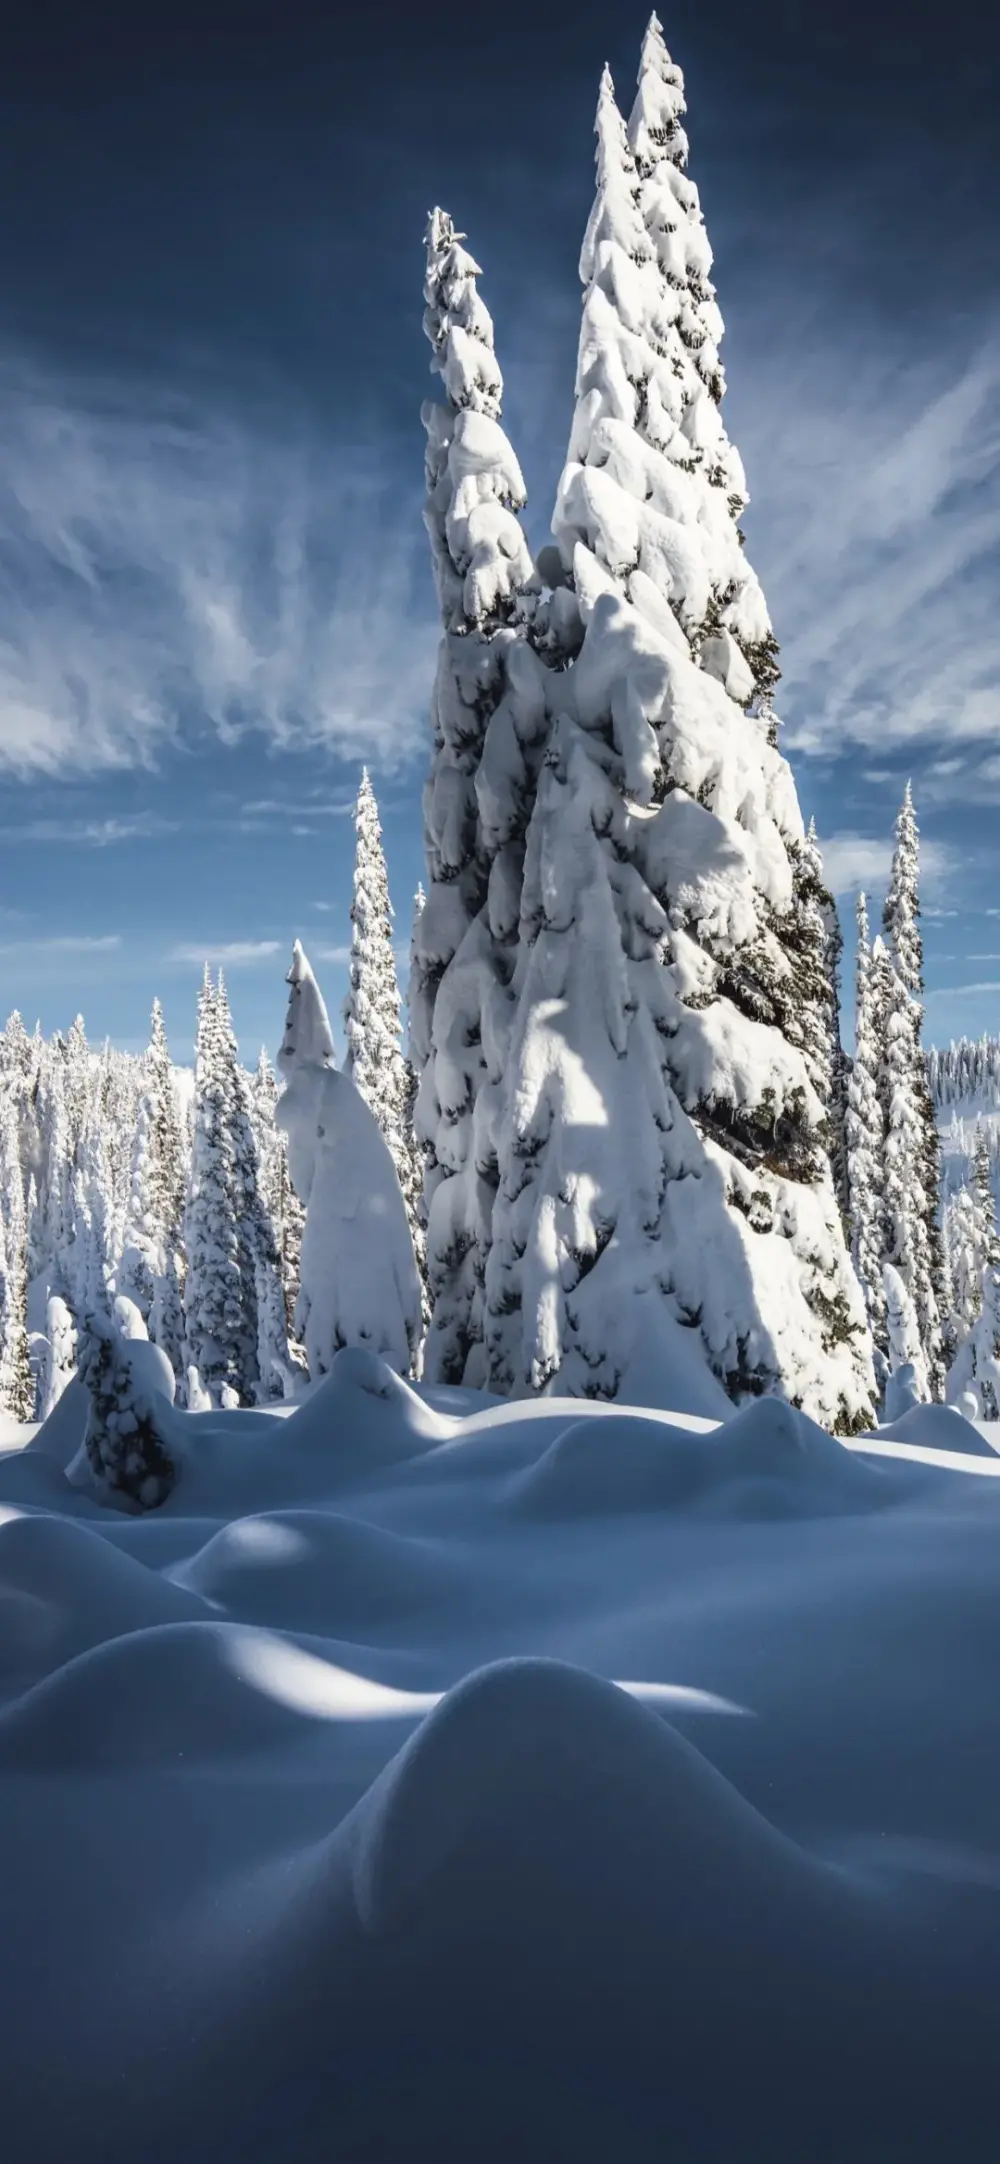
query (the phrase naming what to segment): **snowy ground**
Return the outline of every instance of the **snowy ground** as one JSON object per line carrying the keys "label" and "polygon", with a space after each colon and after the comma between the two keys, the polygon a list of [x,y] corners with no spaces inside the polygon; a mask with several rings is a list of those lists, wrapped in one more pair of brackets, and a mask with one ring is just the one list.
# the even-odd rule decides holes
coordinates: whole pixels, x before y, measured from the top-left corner
{"label": "snowy ground", "polygon": [[327,2164],[334,2159],[648,2159],[656,2164],[928,2164],[996,2158],[995,2043],[1000,1986],[1000,1458],[956,1414],[919,1412],[896,1434],[850,1451],[777,1405],[760,1403],[726,1424],[555,1403],[518,1407],[433,1392],[434,1409],[366,1356],[354,1354],[291,1416],[225,1415],[197,1419],[175,1496],[149,1518],[118,1518],[69,1485],[63,1472],[81,1432],[78,1385],[28,1447],[0,1454],[0,2116],[12,2164]]}

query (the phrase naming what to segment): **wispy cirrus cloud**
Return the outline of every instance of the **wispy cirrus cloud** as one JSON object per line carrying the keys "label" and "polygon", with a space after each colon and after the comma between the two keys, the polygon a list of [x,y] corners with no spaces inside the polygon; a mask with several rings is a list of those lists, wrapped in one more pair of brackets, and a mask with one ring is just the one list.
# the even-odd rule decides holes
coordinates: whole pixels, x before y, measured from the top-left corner
{"label": "wispy cirrus cloud", "polygon": [[206,962],[213,966],[227,968],[248,967],[273,959],[281,950],[281,942],[274,939],[222,942],[188,942],[179,944],[170,950],[165,960],[172,964],[200,967]]}
{"label": "wispy cirrus cloud", "polygon": [[20,841],[34,843],[104,848],[119,843],[170,835],[177,832],[179,823],[156,815],[139,813],[135,815],[113,816],[98,819],[46,817],[32,818],[0,827],[0,837],[9,842]]}
{"label": "wispy cirrus cloud", "polygon": [[[1000,569],[1000,325],[981,330],[971,348],[915,361],[870,327],[855,330],[848,310],[835,327],[814,310],[784,322],[780,341],[768,344],[766,364],[741,381],[739,406],[755,504],[750,516],[750,551],[764,582],[782,645],[781,707],[788,749],[831,758],[858,744],[888,751],[947,739],[971,746],[994,739],[1000,722],[1000,623],[995,600]],[[967,778],[949,746],[935,773],[950,778],[949,796],[963,794]]]}
{"label": "wispy cirrus cloud", "polygon": [[123,944],[121,935],[115,934],[90,936],[71,934],[22,939],[0,945],[0,954],[8,956],[67,957],[106,953],[119,950]]}
{"label": "wispy cirrus cloud", "polygon": [[[841,832],[821,841],[820,845],[826,882],[835,896],[842,897],[860,889],[883,886],[892,864],[893,837],[872,837],[853,832]],[[921,867],[925,890],[933,894],[942,884],[951,866],[950,852],[940,842],[923,838],[921,845]]]}
{"label": "wispy cirrus cloud", "polygon": [[71,380],[9,348],[0,351],[0,764],[21,775],[77,773],[150,763],[168,743],[214,736],[228,743],[254,729],[280,748],[316,744],[392,767],[421,744],[436,638],[417,495],[403,501],[379,451],[284,427],[279,406],[243,417],[138,384]]}

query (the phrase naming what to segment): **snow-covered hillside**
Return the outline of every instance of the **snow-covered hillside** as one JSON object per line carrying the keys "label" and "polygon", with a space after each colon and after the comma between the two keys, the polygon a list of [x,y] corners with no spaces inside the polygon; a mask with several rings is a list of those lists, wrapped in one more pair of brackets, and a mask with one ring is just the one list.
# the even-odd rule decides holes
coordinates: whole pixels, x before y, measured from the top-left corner
{"label": "snow-covered hillside", "polygon": [[939,2164],[991,2157],[1000,1934],[996,1793],[1000,1769],[1000,1460],[957,1414],[924,1406],[891,1438],[845,1448],[775,1401],[754,1403],[726,1422],[550,1400],[522,1406],[405,1385],[371,1355],[348,1352],[293,1412],[180,1415],[180,1479],[161,1511],[138,1519],[104,1509],[64,1474],[82,1433],[83,1393],[74,1383],[33,1443],[0,1456],[0,1944],[0,2084],[6,2153],[20,2164],[328,2164],[328,2159],[667,2159],[693,2164]]}

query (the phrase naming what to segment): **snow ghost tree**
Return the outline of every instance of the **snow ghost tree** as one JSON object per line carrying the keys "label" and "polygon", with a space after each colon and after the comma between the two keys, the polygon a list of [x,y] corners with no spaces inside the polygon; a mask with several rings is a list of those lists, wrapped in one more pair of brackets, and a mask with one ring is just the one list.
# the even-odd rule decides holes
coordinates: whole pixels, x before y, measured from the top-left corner
{"label": "snow ghost tree", "polygon": [[696,192],[685,171],[682,86],[653,21],[629,141],[606,72],[597,109],[598,189],[580,260],[585,288],[574,423],[553,522],[564,578],[574,593],[584,634],[575,661],[549,682],[555,727],[529,825],[492,1244],[486,1270],[488,1379],[500,1391],[547,1388],[614,1397],[653,1359],[668,1372],[691,1342],[731,1395],[779,1391],[829,1427],[856,1430],[870,1421],[874,1396],[871,1344],[861,1293],[846,1252],[827,1148],[827,1110],[809,1068],[795,869],[806,842],[790,771],[777,749],[769,699],[776,674],[774,635],[736,523],[747,489],[719,415],[718,314],[707,278],[710,258]]}
{"label": "snow ghost tree", "polygon": [[288,1138],[290,1172],[307,1214],[301,1249],[301,1283],[295,1323],[313,1381],[328,1371],[339,1348],[361,1344],[383,1356],[399,1373],[409,1373],[418,1353],[421,1321],[420,1284],[402,1195],[389,1149],[374,1117],[350,1078],[335,1069],[329,1022],[319,989],[300,943],[296,941],[288,980],[290,991],[285,1033],[277,1060],[286,1084],[274,1116]]}
{"label": "snow ghost tree", "polygon": [[519,465],[500,424],[502,381],[493,346],[493,323],[477,289],[478,268],[445,212],[434,211],[428,225],[425,327],[446,401],[425,403],[427,504],[425,514],[444,629],[433,696],[433,757],[423,801],[429,891],[415,928],[411,1000],[411,1055],[420,1080],[414,1118],[426,1165],[427,1271],[432,1313],[424,1370],[432,1381],[481,1377],[483,1288],[497,1179],[495,1130],[517,936],[524,835],[546,728],[544,669],[525,636],[525,612],[537,582],[518,515],[526,497]]}

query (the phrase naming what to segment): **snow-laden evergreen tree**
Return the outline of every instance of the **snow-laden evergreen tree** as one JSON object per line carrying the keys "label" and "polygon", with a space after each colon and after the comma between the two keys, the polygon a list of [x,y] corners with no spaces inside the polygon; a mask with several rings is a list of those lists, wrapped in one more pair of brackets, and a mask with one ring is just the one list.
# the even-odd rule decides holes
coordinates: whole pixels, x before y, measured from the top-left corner
{"label": "snow-laden evergreen tree", "polygon": [[155,1203],[152,1137],[153,1110],[148,1094],[139,1099],[133,1143],[129,1201],[125,1219],[122,1254],[116,1269],[116,1290],[135,1303],[147,1324],[153,1305],[156,1280],[166,1266],[162,1226],[159,1221]]}
{"label": "snow-laden evergreen tree", "polygon": [[1000,1269],[991,1264],[984,1268],[978,1290],[975,1317],[959,1346],[946,1380],[946,1400],[982,1420],[994,1421],[1000,1418]]}
{"label": "snow-laden evergreen tree", "polygon": [[855,1053],[848,1080],[845,1129],[852,1259],[863,1290],[876,1349],[884,1355],[888,1350],[882,1265],[885,1245],[883,1193],[885,1132],[880,1091],[883,1050],[865,894],[858,894],[857,916]]}
{"label": "snow-laden evergreen tree", "polygon": [[290,1172],[306,1212],[296,1330],[307,1356],[310,1378],[316,1380],[328,1371],[339,1349],[362,1345],[383,1356],[399,1373],[409,1373],[418,1349],[421,1323],[420,1286],[400,1187],[390,1153],[373,1114],[349,1078],[335,1069],[329,1022],[319,989],[300,943],[296,941],[289,976],[289,1004],[279,1063],[286,1084],[275,1114],[288,1139]]}
{"label": "snow-laden evergreen tree", "polygon": [[263,1189],[259,1151],[251,1109],[249,1080],[239,1062],[226,989],[220,972],[218,993],[221,1055],[223,1061],[229,1125],[233,1144],[234,1208],[238,1228],[242,1310],[245,1330],[241,1391],[245,1404],[283,1395],[290,1367],[277,1235]]}
{"label": "snow-laden evergreen tree", "polygon": [[914,1303],[934,1396],[940,1396],[943,1385],[942,1336],[939,1297],[941,1269],[939,1224],[940,1145],[921,1041],[923,1013],[922,948],[919,920],[919,838],[909,783],[896,823],[893,859],[882,922],[894,976],[886,1017],[883,1105],[886,1125],[886,1204],[888,1256],[902,1272]]}
{"label": "snow-laden evergreen tree", "polygon": [[279,1096],[277,1083],[267,1051],[262,1048],[250,1085],[250,1108],[259,1158],[261,1193],[277,1240],[278,1266],[283,1298],[285,1334],[293,1367],[302,1364],[294,1344],[294,1316],[300,1285],[300,1261],[304,1213],[291,1180],[286,1136],[274,1119]]}
{"label": "snow-laden evergreen tree", "polygon": [[446,213],[434,210],[428,227],[425,326],[446,402],[425,402],[427,504],[425,514],[444,629],[433,694],[433,755],[423,801],[428,897],[415,929],[411,1006],[411,1056],[420,1076],[415,1127],[426,1155],[427,1275],[433,1311],[423,1364],[429,1380],[481,1379],[483,1281],[490,1242],[497,1173],[495,1131],[510,1016],[508,991],[517,941],[524,835],[546,731],[544,668],[525,636],[526,597],[536,591],[532,560],[518,517],[526,497],[520,468],[500,423],[502,381],[494,350],[492,321],[477,289],[478,268]]}
{"label": "snow-laden evergreen tree", "polygon": [[35,1392],[30,1363],[27,1323],[27,1224],[15,1096],[7,1090],[0,1101],[0,1269],[3,1275],[0,1290],[0,1404],[15,1420],[26,1422],[34,1418]]}
{"label": "snow-laden evergreen tree", "polygon": [[885,1416],[887,1421],[897,1420],[914,1406],[928,1401],[931,1394],[929,1372],[912,1295],[898,1270],[887,1262],[883,1269],[888,1351],[888,1376],[885,1392]]}
{"label": "snow-laden evergreen tree", "polygon": [[410,1155],[406,1132],[406,1071],[401,1048],[401,1002],[393,944],[393,914],[377,804],[368,773],[364,768],[355,811],[356,849],[351,917],[352,929],[348,990],[343,1008],[346,1043],[344,1068],[373,1112],[391,1153],[402,1187],[408,1176]]}
{"label": "snow-laden evergreen tree", "polygon": [[163,1432],[163,1408],[167,1402],[161,1390],[151,1386],[150,1352],[158,1359],[155,1349],[127,1340],[105,1309],[89,1310],[81,1320],[78,1343],[79,1377],[91,1395],[85,1444],[92,1472],[109,1495],[126,1507],[145,1510],[159,1506],[168,1496],[176,1480],[177,1466]]}
{"label": "snow-laden evergreen tree", "polygon": [[[775,646],[762,595],[740,545],[733,504],[737,459],[722,440],[715,384],[706,382],[680,318],[697,305],[652,240],[656,177],[675,201],[679,190],[649,148],[647,176],[636,164],[605,73],[598,109],[598,191],[580,262],[585,292],[573,429],[553,527],[585,629],[580,653],[550,694],[558,716],[529,827],[493,1239],[487,1270],[489,1374],[493,1387],[615,1396],[657,1367],[661,1383],[694,1346],[731,1395],[778,1390],[830,1427],[855,1430],[870,1421],[874,1397],[871,1342],[834,1195],[823,1107],[801,1048],[794,857],[806,844],[800,811],[769,711]],[[647,83],[635,147],[647,161],[652,93]],[[686,233],[696,233],[691,183],[685,183]]]}
{"label": "snow-laden evergreen tree", "polygon": [[241,1240],[237,1214],[234,1146],[218,993],[207,968],[199,999],[195,1054],[195,1108],[191,1179],[185,1222],[187,1269],[184,1287],[186,1367],[194,1367],[213,1403],[221,1404],[224,1389],[241,1394],[247,1350],[247,1329],[241,1301]]}
{"label": "snow-laden evergreen tree", "polygon": [[150,1039],[144,1058],[144,1087],[151,1113],[151,1151],[152,1207],[166,1243],[174,1248],[178,1243],[183,1215],[187,1151],[170,1054],[159,999],[153,999]]}
{"label": "snow-laden evergreen tree", "polygon": [[76,1330],[69,1306],[60,1294],[52,1293],[46,1304],[46,1351],[39,1396],[39,1419],[44,1421],[53,1410],[76,1371]]}
{"label": "snow-laden evergreen tree", "polygon": [[64,1091],[64,1057],[58,1052],[47,1057],[39,1088],[39,1124],[43,1165],[40,1206],[43,1231],[44,1267],[53,1289],[65,1290],[67,1261],[73,1235],[72,1184],[72,1165]]}
{"label": "snow-laden evergreen tree", "polygon": [[400,1178],[421,1285],[423,1332],[424,1336],[430,1321],[431,1309],[427,1280],[427,1254],[426,1215],[424,1203],[425,1151],[417,1130],[416,1108],[419,1083],[418,1066],[414,1055],[412,1019],[417,958],[416,954],[417,932],[426,902],[426,895],[422,883],[418,883],[414,898],[410,948],[410,962],[407,991],[407,1047],[404,1063],[405,1074],[404,1127],[406,1155]]}
{"label": "snow-laden evergreen tree", "polygon": [[65,1046],[64,1092],[69,1132],[71,1158],[76,1161],[88,1122],[92,1099],[92,1062],[83,1019],[79,1013],[68,1031]]}

